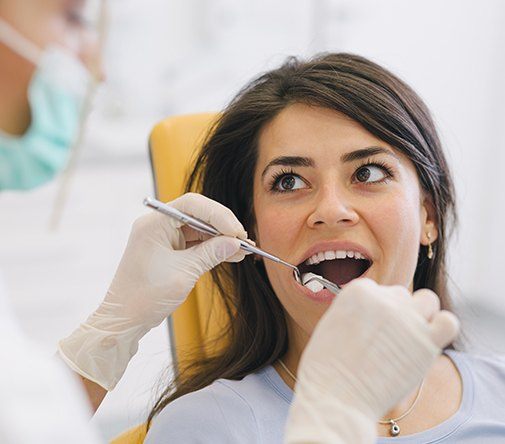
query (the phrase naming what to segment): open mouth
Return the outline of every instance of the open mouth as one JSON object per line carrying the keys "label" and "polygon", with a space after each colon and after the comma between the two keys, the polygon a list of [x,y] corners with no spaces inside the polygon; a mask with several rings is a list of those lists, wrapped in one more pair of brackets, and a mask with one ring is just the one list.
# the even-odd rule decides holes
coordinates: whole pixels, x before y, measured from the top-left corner
{"label": "open mouth", "polygon": [[306,273],[312,273],[317,274],[341,286],[346,284],[352,280],[357,278],[364,274],[372,266],[372,261],[358,252],[337,250],[339,251],[328,251],[316,253],[302,263],[297,266],[302,276]]}

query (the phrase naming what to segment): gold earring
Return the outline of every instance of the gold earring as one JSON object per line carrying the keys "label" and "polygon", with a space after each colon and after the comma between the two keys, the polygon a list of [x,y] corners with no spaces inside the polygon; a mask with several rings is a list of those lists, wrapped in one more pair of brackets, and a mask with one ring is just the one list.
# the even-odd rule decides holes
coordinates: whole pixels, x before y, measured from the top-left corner
{"label": "gold earring", "polygon": [[428,251],[427,255],[428,259],[432,259],[434,254],[433,252],[431,240],[431,236],[430,232],[427,233],[428,241]]}

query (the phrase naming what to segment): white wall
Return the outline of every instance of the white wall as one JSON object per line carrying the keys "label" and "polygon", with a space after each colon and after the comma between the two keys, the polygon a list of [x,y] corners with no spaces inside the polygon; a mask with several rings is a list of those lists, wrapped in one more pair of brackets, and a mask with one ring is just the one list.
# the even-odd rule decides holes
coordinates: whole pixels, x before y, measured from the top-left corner
{"label": "white wall", "polygon": [[[501,169],[504,159],[505,89],[501,83],[505,73],[504,36],[505,3],[499,0],[445,0],[404,1],[286,0],[271,1],[221,0],[143,0],[111,0],[111,33],[106,53],[108,82],[97,99],[97,108],[91,118],[84,156],[71,188],[70,198],[58,233],[48,233],[47,224],[56,189],[56,183],[28,195],[0,194],[0,267],[5,274],[17,313],[26,331],[49,350],[100,302],[121,254],[133,219],[142,212],[141,199],[152,190],[146,155],[146,140],[150,127],[164,115],[220,109],[244,83],[259,72],[275,66],[290,54],[308,55],[321,50],[356,52],[365,55],[393,70],[410,83],[428,103],[438,123],[453,169],[459,196],[461,228],[451,255],[451,274],[460,289],[466,305],[485,304],[496,317],[474,318],[470,329],[482,330],[488,344],[497,345],[496,337],[481,326],[492,323],[503,311],[500,271],[505,263],[501,257],[505,246],[501,231],[505,223],[502,192],[505,182]],[[95,419],[102,427],[106,436],[141,420],[150,396],[150,387],[168,361],[168,343],[163,326],[148,337],[121,385],[106,401]]]}

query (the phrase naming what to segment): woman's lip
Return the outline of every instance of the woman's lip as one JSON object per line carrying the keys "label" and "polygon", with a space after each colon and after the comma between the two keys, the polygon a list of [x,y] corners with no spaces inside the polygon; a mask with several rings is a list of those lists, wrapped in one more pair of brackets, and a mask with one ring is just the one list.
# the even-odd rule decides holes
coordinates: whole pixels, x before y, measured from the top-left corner
{"label": "woman's lip", "polygon": [[[337,296],[329,290],[325,288],[318,292],[313,292],[305,286],[294,280],[296,288],[310,299],[316,302],[323,303],[330,302]],[[366,272],[361,275],[355,279],[359,279],[362,278],[367,277],[369,270],[370,272],[371,266],[366,271]],[[354,280],[354,279],[347,283],[340,286],[342,289]]]}
{"label": "woman's lip", "polygon": [[337,296],[325,288],[317,293],[313,292],[306,287],[296,281],[295,280],[295,284],[298,290],[306,297],[316,302],[321,303],[330,302]]}

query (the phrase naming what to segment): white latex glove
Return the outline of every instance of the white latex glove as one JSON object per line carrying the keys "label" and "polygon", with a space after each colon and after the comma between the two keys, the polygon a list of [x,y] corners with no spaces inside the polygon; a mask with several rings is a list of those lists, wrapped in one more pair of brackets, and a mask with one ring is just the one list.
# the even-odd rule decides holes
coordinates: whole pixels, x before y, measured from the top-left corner
{"label": "white latex glove", "polygon": [[123,374],[129,361],[138,349],[138,342],[149,330],[158,325],[182,303],[202,275],[223,261],[238,262],[246,256],[239,248],[239,240],[235,238],[247,239],[247,233],[231,211],[222,205],[199,194],[189,193],[169,203],[173,207],[210,224],[226,236],[210,238],[163,214],[153,212],[135,220],[126,248],[111,285],[104,300],[95,312],[68,337],[59,342],[59,352],[64,361],[76,372],[108,390],[112,390]]}
{"label": "white latex glove", "polygon": [[406,396],[419,384],[443,348],[454,340],[459,330],[459,323],[452,313],[441,311],[438,297],[432,291],[425,289],[417,291],[412,295],[402,286],[382,286],[369,279],[358,279],[348,284],[335,299],[316,327],[307,347],[303,352],[298,370],[295,398],[291,408],[286,427],[285,442],[290,444],[311,443],[375,443],[377,438],[376,422]]}

